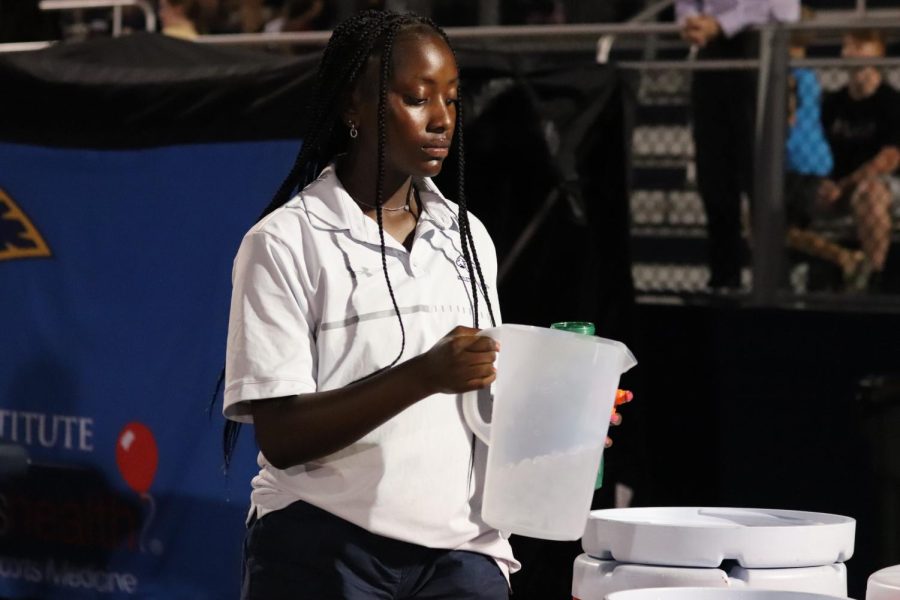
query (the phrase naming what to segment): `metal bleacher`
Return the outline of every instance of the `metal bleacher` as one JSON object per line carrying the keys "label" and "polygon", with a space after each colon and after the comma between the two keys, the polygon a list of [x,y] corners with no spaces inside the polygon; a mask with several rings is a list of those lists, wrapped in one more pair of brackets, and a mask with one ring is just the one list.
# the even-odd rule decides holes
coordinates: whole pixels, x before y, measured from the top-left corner
{"label": "metal bleacher", "polygon": [[690,74],[686,71],[638,71],[636,123],[632,136],[632,189],[630,200],[633,266],[632,271],[636,289],[640,292],[694,292],[704,288],[708,277],[705,254],[706,218],[695,183],[694,170],[694,147],[689,125],[689,96]]}
{"label": "metal bleacher", "polygon": [[[636,291],[647,296],[692,294],[705,291],[708,278],[706,251],[706,217],[696,185],[693,141],[690,128],[689,91],[692,71],[688,69],[641,69],[635,69],[637,106],[631,147],[633,168],[630,202],[633,265],[632,270]],[[813,225],[825,236],[843,243],[855,243],[852,219],[848,217],[817,222]],[[788,262],[790,292],[806,292],[810,258],[791,255]],[[839,67],[816,68],[824,92],[836,90],[847,83],[847,70]],[[812,56],[833,57],[839,56],[840,38],[834,35],[815,46]],[[687,49],[671,43],[663,58],[686,61]],[[892,66],[883,69],[887,82],[900,90],[900,67]],[[749,246],[750,207],[745,198],[743,213],[745,237]],[[745,268],[742,277],[744,286],[751,284],[750,268]],[[900,243],[900,225],[895,221],[894,244]]]}

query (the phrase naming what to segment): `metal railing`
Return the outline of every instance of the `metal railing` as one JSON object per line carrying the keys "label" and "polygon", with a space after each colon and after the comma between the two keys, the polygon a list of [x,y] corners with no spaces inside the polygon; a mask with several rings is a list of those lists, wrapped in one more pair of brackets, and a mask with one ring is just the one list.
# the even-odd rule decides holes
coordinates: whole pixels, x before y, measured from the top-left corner
{"label": "metal railing", "polygon": [[[137,7],[143,12],[146,31],[156,31],[157,25],[156,15],[152,6],[147,0],[40,0],[38,7],[44,11],[65,11],[98,8],[112,8],[112,37],[119,37],[123,32],[123,7]],[[41,40],[26,42],[0,43],[0,54],[5,53],[24,52],[44,49],[56,44],[60,40]]]}
{"label": "metal railing", "polygon": [[[573,43],[580,43],[587,49],[595,46],[599,37],[606,35],[631,35],[638,36],[650,34],[677,34],[679,30],[677,25],[669,23],[623,23],[617,24],[526,25],[455,27],[446,28],[445,31],[453,42],[488,41],[495,43],[509,41],[520,43],[569,45]],[[196,41],[208,44],[234,46],[258,46],[279,45],[317,47],[326,45],[331,35],[331,31],[262,33],[256,34],[223,34],[199,36]]]}
{"label": "metal railing", "polygon": [[152,6],[147,0],[40,0],[39,9],[46,11],[74,10],[90,8],[111,8],[113,12],[112,29],[113,38],[122,35],[122,8],[132,6],[141,9],[144,15],[146,31],[156,31],[156,15]]}

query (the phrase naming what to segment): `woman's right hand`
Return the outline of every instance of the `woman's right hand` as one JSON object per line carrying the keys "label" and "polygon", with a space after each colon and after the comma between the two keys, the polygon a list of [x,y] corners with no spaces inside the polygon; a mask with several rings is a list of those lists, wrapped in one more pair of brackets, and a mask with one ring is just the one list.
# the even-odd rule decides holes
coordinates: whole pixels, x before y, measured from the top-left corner
{"label": "woman's right hand", "polygon": [[420,356],[423,377],[428,389],[433,393],[460,393],[487,387],[496,379],[496,370],[493,365],[500,345],[494,340],[484,336],[477,336],[480,330],[463,326],[457,326],[441,339],[429,350]]}

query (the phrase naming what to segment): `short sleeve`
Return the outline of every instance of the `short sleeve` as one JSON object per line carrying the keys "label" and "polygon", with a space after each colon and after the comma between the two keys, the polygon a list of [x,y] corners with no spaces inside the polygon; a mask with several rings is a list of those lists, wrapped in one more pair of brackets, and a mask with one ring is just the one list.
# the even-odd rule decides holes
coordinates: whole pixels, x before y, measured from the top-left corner
{"label": "short sleeve", "polygon": [[302,258],[282,240],[266,232],[254,231],[246,235],[234,261],[232,298],[229,319],[226,358],[226,371],[223,413],[227,418],[248,423],[253,421],[248,407],[250,401],[312,392],[316,390],[316,353],[308,291],[308,278]]}

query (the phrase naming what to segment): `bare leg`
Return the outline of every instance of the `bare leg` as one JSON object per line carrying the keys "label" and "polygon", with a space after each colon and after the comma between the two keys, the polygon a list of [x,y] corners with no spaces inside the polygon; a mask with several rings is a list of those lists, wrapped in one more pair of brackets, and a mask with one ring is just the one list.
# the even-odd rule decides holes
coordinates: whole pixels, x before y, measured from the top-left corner
{"label": "bare leg", "polygon": [[881,271],[885,263],[890,243],[890,233],[891,225],[890,208],[891,200],[890,191],[885,183],[881,179],[871,178],[862,181],[856,187],[851,198],[851,202],[857,227],[857,234],[864,252],[875,271]]}
{"label": "bare leg", "polygon": [[864,257],[863,253],[845,248],[829,240],[817,233],[795,227],[790,227],[787,233],[786,239],[788,247],[807,254],[830,262],[841,268],[842,272],[847,275],[855,271],[859,263]]}

